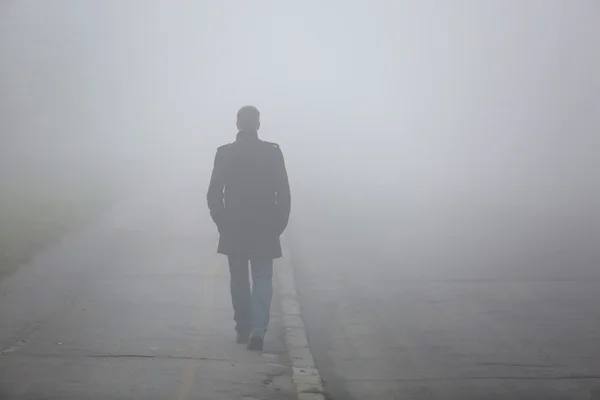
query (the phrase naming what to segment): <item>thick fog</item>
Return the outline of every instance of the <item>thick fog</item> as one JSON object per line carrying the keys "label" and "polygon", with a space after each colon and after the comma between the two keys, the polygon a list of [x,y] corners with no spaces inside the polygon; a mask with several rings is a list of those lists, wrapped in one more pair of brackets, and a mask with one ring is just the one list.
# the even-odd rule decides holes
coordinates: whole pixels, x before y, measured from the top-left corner
{"label": "thick fog", "polygon": [[34,165],[55,168],[54,176],[80,175],[85,182],[126,180],[130,184],[186,175],[204,192],[216,147],[234,139],[237,108],[250,103],[262,110],[261,138],[279,143],[285,155],[292,185],[293,209],[291,233],[297,225],[316,226],[337,250],[362,246],[393,258],[401,247],[420,260],[454,260],[446,266],[476,263],[479,256],[496,261],[498,267],[561,258],[560,266],[578,264],[586,271],[591,267],[598,235],[598,159],[600,119],[600,3],[591,0],[471,1],[301,1],[145,1],[11,0],[0,3],[0,60],[2,156],[5,162],[3,182],[16,182]]}

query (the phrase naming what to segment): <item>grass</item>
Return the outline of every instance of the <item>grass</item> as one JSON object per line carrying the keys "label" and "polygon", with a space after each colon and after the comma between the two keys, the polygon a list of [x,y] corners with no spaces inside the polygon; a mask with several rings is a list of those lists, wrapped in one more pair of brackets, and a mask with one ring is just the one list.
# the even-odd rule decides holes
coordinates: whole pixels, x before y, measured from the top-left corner
{"label": "grass", "polygon": [[94,219],[99,214],[106,210],[114,200],[117,192],[116,188],[105,185],[90,185],[90,183],[62,182],[55,180],[46,180],[25,184],[21,182],[9,185],[3,184],[3,191],[0,201],[0,279],[14,272],[17,268],[30,260],[32,256],[58,240],[67,233],[80,228]]}

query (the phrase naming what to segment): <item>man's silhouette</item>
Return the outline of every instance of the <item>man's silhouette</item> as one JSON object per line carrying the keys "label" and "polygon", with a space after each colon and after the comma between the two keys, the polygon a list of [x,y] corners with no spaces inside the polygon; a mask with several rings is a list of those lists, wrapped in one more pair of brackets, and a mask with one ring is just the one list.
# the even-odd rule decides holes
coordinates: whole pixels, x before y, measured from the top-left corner
{"label": "man's silhouette", "polygon": [[[212,219],[217,226],[220,234],[218,253],[228,255],[231,278],[231,292],[238,343],[248,343],[248,349],[262,350],[264,337],[267,330],[272,293],[273,260],[282,256],[280,237],[288,223],[291,204],[290,189],[283,154],[277,144],[260,140],[257,133],[260,126],[260,113],[255,107],[245,106],[238,111],[237,118],[238,133],[235,142],[219,147],[216,154],[207,199]],[[248,269],[250,263],[253,283],[251,290]]]}

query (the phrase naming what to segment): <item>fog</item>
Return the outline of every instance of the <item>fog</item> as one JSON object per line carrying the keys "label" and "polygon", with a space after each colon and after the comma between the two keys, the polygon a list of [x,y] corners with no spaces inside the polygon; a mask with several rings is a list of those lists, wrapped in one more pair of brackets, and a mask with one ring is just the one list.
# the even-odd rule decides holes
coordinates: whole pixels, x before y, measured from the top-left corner
{"label": "fog", "polygon": [[561,259],[557,265],[590,272],[598,236],[599,184],[597,180],[600,118],[600,4],[592,0],[470,1],[313,1],[291,2],[267,1],[145,1],[10,0],[0,3],[0,65],[3,186],[19,181],[35,170],[92,184],[119,181],[129,187],[185,175],[204,193],[216,146],[234,140],[236,110],[247,103],[262,110],[261,138],[281,144],[288,165],[293,197],[292,233],[319,227],[324,244],[338,251],[360,247],[393,259],[401,248],[423,262],[436,254],[450,267],[486,258],[503,267]]}

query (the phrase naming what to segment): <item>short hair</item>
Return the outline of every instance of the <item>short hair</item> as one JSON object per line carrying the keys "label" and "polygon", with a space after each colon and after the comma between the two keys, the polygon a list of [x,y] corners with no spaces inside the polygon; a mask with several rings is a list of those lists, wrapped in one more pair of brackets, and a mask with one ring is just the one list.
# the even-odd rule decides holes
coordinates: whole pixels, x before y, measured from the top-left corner
{"label": "short hair", "polygon": [[253,129],[257,126],[260,121],[260,112],[256,107],[252,106],[245,106],[240,108],[237,114],[237,121],[239,126],[243,128],[249,128]]}

